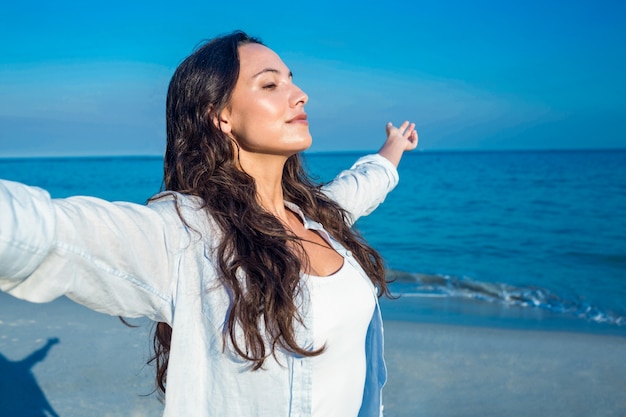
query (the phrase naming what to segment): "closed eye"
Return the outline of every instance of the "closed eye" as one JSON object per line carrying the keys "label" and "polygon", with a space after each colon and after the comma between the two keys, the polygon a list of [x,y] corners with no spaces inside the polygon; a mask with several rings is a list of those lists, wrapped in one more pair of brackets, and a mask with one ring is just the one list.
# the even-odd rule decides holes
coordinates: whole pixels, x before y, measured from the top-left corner
{"label": "closed eye", "polygon": [[276,88],[277,85],[274,83],[270,83],[263,85],[262,88],[265,89],[270,90]]}

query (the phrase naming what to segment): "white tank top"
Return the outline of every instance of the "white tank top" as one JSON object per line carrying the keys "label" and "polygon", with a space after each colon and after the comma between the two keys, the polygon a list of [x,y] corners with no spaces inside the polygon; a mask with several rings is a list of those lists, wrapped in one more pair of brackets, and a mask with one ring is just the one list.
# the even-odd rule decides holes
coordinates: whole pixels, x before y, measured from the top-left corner
{"label": "white tank top", "polygon": [[371,288],[359,271],[344,259],[343,265],[339,271],[328,277],[304,276],[311,295],[311,307],[314,343],[316,349],[325,345],[326,349],[323,353],[312,358],[313,367],[312,398],[312,416],[317,417],[357,417],[361,405],[366,373],[365,339],[367,331],[375,306],[374,295]]}

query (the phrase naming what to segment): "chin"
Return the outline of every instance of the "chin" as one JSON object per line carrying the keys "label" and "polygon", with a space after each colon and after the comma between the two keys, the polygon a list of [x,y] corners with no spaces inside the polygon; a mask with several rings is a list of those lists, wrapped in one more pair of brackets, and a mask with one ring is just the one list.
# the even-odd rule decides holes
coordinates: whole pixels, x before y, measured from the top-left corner
{"label": "chin", "polygon": [[312,139],[310,136],[307,141],[304,142],[302,147],[302,151],[306,150],[310,148],[312,144]]}
{"label": "chin", "polygon": [[301,140],[292,142],[289,147],[291,152],[295,153],[304,151],[310,148],[312,144],[312,140],[311,136],[307,136],[309,137],[302,138]]}

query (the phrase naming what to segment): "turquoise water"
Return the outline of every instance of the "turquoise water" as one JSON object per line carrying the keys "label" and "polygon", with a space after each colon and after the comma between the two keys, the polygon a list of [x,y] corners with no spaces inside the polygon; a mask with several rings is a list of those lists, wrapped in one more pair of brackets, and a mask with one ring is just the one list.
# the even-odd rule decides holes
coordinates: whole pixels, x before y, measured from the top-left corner
{"label": "turquoise water", "polygon": [[[425,152],[406,155],[400,167],[401,183],[375,213],[356,224],[369,242],[381,251],[396,281],[392,287],[403,299],[385,305],[392,315],[422,320],[448,319],[490,325],[515,321],[516,325],[579,327],[584,330],[604,329],[626,335],[626,151],[608,151],[560,152],[470,152],[448,153]],[[45,187],[55,198],[78,194],[99,196],[106,199],[143,202],[160,189],[162,165],[160,158],[128,158],[0,159],[0,177]],[[307,154],[308,168],[322,180],[328,180],[341,169],[349,167],[358,154]]]}

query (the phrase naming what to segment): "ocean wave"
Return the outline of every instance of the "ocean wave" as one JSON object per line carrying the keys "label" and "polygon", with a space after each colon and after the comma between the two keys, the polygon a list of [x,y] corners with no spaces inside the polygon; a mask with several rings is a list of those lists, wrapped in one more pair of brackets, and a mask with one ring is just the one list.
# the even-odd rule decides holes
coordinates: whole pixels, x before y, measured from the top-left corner
{"label": "ocean wave", "polygon": [[517,286],[503,283],[482,282],[465,277],[412,273],[390,270],[387,277],[400,285],[393,285],[403,296],[430,297],[454,297],[472,299],[501,304],[507,306],[514,306],[528,308],[537,308],[560,314],[567,315],[594,322],[622,326],[626,326],[626,316],[589,304],[581,299],[557,294],[545,288]]}

